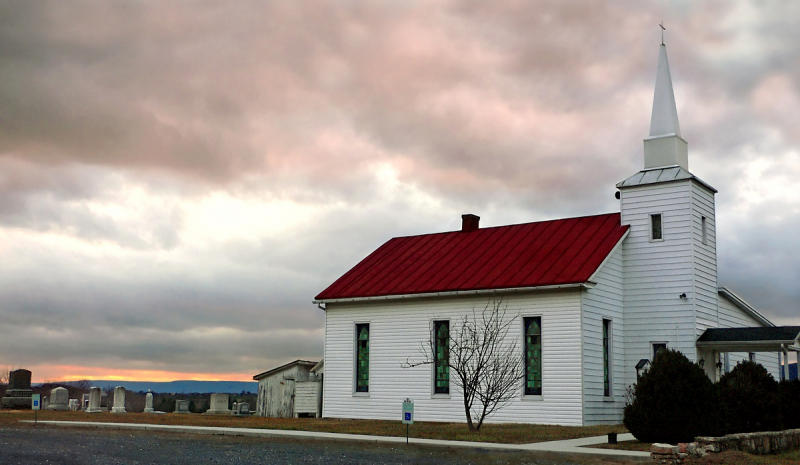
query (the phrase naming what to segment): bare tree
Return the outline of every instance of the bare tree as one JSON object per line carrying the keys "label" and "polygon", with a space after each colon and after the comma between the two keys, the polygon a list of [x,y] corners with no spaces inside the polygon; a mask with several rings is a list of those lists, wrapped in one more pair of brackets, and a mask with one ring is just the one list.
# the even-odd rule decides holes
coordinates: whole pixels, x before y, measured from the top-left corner
{"label": "bare tree", "polygon": [[[449,350],[445,358],[450,371],[455,375],[450,377],[463,394],[463,402],[468,426],[471,431],[479,431],[486,418],[514,398],[518,391],[523,374],[522,354],[518,353],[516,338],[507,336],[516,317],[506,319],[506,308],[500,299],[491,299],[480,312],[475,308],[463,317],[446,336]],[[436,336],[432,331],[429,339],[420,343],[421,360],[408,360],[402,365],[407,368],[423,365],[436,365]]]}

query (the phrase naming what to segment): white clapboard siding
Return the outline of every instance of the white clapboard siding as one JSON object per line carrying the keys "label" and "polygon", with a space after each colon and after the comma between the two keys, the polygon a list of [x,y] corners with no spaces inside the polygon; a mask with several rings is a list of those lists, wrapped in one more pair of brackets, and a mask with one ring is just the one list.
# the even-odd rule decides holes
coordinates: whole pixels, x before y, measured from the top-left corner
{"label": "white clapboard siding", "polygon": [[[486,297],[452,297],[448,298],[403,300],[388,302],[341,303],[327,304],[326,319],[325,354],[326,373],[323,388],[323,416],[330,418],[358,418],[399,420],[402,401],[408,397],[415,401],[415,420],[465,422],[465,415],[462,398],[451,379],[451,395],[433,395],[433,368],[429,365],[403,369],[404,362],[421,358],[420,344],[428,340],[433,320],[449,320],[453,330],[467,312],[480,311],[491,299]],[[543,395],[538,399],[522,397],[522,380],[515,400],[489,418],[486,422],[509,422],[572,425],[582,425],[581,378],[580,289],[506,295],[503,299],[508,318],[516,318],[508,336],[517,344],[518,353],[522,358],[523,343],[522,316],[542,316]],[[354,394],[354,329],[356,323],[370,323],[370,359],[369,394]]]}
{"label": "white clapboard siding", "polygon": [[[705,329],[719,326],[717,269],[716,250],[716,230],[714,193],[697,184],[692,184],[692,222],[691,226],[695,285],[693,295],[696,313],[696,336],[700,336]],[[704,241],[702,222],[702,217],[706,217],[706,236]]]}
{"label": "white clapboard siding", "polygon": [[321,387],[322,383],[318,381],[298,381],[295,386],[295,416],[306,414],[310,414],[316,417],[320,416],[321,398]]}
{"label": "white clapboard siding", "polygon": [[[728,300],[725,296],[720,294],[719,297],[719,307],[720,323],[719,327],[759,327],[764,325]],[[777,353],[763,352],[758,352],[756,355],[756,362],[762,364],[767,370],[776,380],[780,380],[780,372]],[[733,369],[738,361],[749,359],[749,353],[729,353],[730,368]]]}
{"label": "white clapboard siding", "polygon": [[[583,396],[584,424],[621,423],[625,397],[624,362],[625,364],[623,314],[623,284],[622,251],[620,246],[610,254],[606,262],[595,275],[596,286],[583,292],[582,300],[583,312],[582,322],[583,344]],[[608,399],[604,397],[604,386],[602,326],[603,319],[611,319],[611,395]]]}
{"label": "white clapboard siding", "polygon": [[[702,188],[689,179],[670,183],[654,184],[621,189],[621,223],[630,225],[630,231],[623,244],[622,252],[624,291],[624,322],[623,326],[625,357],[623,378],[625,386],[635,383],[636,375],[635,366],[639,359],[652,359],[652,342],[666,342],[670,348],[680,350],[692,360],[696,360],[695,291],[696,274],[693,264],[693,238],[694,204],[695,190]],[[662,213],[663,241],[650,241],[650,214]],[[678,297],[684,293],[688,296],[685,300]]]}

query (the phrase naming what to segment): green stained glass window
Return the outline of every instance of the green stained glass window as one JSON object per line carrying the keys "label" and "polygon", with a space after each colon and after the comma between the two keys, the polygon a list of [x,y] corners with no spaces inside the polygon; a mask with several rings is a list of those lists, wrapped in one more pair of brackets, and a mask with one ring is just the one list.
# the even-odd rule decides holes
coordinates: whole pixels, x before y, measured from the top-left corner
{"label": "green stained glass window", "polygon": [[525,375],[525,384],[524,391],[525,395],[542,395],[542,356],[541,333],[541,317],[527,317],[523,319],[524,323]]}
{"label": "green stained glass window", "polygon": [[356,324],[356,331],[356,392],[369,392],[369,324]]}
{"label": "green stained glass window", "polygon": [[604,396],[609,397],[611,394],[610,367],[610,329],[611,321],[606,319],[602,320],[603,328],[602,326],[603,362],[603,382]]}
{"label": "green stained glass window", "polygon": [[434,321],[435,352],[435,362],[434,366],[435,374],[435,388],[434,392],[445,394],[449,393],[449,321]]}

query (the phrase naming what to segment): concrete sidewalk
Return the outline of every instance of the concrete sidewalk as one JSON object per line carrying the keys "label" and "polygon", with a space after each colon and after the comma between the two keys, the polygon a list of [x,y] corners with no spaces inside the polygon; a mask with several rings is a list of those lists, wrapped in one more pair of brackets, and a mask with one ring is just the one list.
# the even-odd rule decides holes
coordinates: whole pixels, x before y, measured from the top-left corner
{"label": "concrete sidewalk", "polygon": [[[60,426],[157,431],[220,435],[260,437],[285,437],[311,439],[346,440],[391,443],[406,443],[406,437],[383,436],[307,431],[246,428],[216,427],[122,423],[71,421],[38,421],[38,424]],[[409,438],[409,443],[414,444],[438,446],[527,451],[550,452],[612,456],[639,457],[649,457],[649,452],[590,448],[582,446],[606,443],[607,436],[594,436],[575,439],[524,444],[515,444]],[[618,440],[622,441],[634,439],[630,433],[618,435]],[[25,423],[34,423],[29,420],[21,420]]]}

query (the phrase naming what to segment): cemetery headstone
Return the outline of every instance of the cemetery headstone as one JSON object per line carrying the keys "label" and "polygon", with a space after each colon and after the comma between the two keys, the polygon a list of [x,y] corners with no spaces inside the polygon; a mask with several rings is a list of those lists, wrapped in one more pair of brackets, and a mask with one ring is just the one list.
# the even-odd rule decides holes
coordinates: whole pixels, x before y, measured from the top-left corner
{"label": "cemetery headstone", "polygon": [[152,393],[149,389],[145,397],[145,404],[144,413],[152,413],[154,412],[153,403],[153,395]]}
{"label": "cemetery headstone", "polygon": [[124,386],[115,386],[114,393],[113,406],[110,413],[121,414],[127,413],[125,407],[125,400],[126,392]]}
{"label": "cemetery headstone", "polygon": [[191,413],[189,409],[189,400],[176,400],[175,403],[175,413],[182,414],[187,414]]}
{"label": "cemetery headstone", "polygon": [[90,387],[89,397],[89,401],[88,406],[85,411],[88,413],[95,413],[102,412],[101,403],[101,389],[98,387]]}
{"label": "cemetery headstone", "polygon": [[70,411],[78,411],[80,408],[80,403],[78,399],[74,398],[73,399],[69,399],[68,403],[68,407]]}
{"label": "cemetery headstone", "polygon": [[230,415],[232,412],[228,408],[229,398],[228,394],[215,393],[210,395],[210,408],[204,414],[211,415]]}
{"label": "cemetery headstone", "polygon": [[234,410],[234,414],[237,415],[249,415],[250,413],[249,403],[245,402],[239,402],[235,404]]}
{"label": "cemetery headstone", "polygon": [[31,371],[24,369],[9,371],[9,383],[5,395],[0,401],[1,408],[24,409],[30,409],[32,393],[31,386]]}
{"label": "cemetery headstone", "polygon": [[63,387],[56,387],[50,391],[49,402],[46,408],[50,410],[64,411],[69,410],[69,393],[67,389]]}

